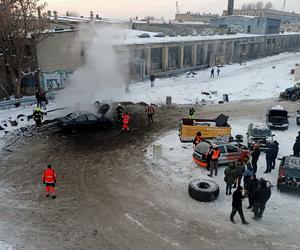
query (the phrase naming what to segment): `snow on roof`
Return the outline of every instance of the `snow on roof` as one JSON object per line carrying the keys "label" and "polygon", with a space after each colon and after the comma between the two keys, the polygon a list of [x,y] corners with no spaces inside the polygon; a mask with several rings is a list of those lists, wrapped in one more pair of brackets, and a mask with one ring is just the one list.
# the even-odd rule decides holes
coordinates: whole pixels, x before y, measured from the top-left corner
{"label": "snow on roof", "polygon": [[269,129],[265,123],[253,123],[253,128],[256,129]]}
{"label": "snow on roof", "polygon": [[269,110],[284,110],[286,109],[282,106],[280,105],[276,105],[270,108],[272,109]]}

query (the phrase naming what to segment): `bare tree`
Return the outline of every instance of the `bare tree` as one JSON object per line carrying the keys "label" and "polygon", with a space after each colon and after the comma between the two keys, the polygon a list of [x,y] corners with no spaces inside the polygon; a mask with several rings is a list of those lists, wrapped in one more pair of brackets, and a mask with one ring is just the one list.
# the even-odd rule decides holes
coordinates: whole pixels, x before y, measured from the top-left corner
{"label": "bare tree", "polygon": [[0,51],[3,55],[5,64],[7,68],[7,73],[10,83],[13,87],[13,92],[17,97],[21,97],[21,81],[26,75],[25,71],[34,71],[36,66],[35,59],[36,61],[35,50],[37,45],[41,40],[42,36],[41,35],[45,29],[45,20],[46,16],[45,14],[41,14],[47,4],[44,3],[40,4],[38,0],[0,0]]}
{"label": "bare tree", "polygon": [[274,6],[272,2],[268,2],[266,3],[264,8],[267,9],[274,9]]}
{"label": "bare tree", "polygon": [[254,3],[245,3],[247,4],[243,4],[241,8],[244,10],[251,10],[256,9],[256,4]]}
{"label": "bare tree", "polygon": [[259,0],[256,4],[256,9],[258,9],[259,10],[264,8],[264,2],[260,1]]}

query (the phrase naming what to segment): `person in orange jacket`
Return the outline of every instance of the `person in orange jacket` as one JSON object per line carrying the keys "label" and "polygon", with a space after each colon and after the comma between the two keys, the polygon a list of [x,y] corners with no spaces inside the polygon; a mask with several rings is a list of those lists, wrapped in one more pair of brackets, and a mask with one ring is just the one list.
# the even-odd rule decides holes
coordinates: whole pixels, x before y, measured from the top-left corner
{"label": "person in orange jacket", "polygon": [[122,117],[122,121],[123,125],[122,127],[122,131],[129,131],[129,125],[131,117],[128,112],[127,112],[123,114]]}
{"label": "person in orange jacket", "polygon": [[55,171],[52,168],[51,164],[48,164],[47,168],[44,171],[42,177],[43,184],[47,185],[46,186],[46,193],[47,193],[46,197],[50,197],[50,192],[52,196],[52,199],[54,199],[56,198],[55,191],[55,186],[57,178],[56,175]]}
{"label": "person in orange jacket", "polygon": [[215,171],[215,176],[217,176],[218,170],[218,159],[220,155],[220,151],[217,145],[216,144],[212,145],[208,154],[209,163],[210,167],[210,174],[207,175],[211,177],[213,176],[213,172]]}
{"label": "person in orange jacket", "polygon": [[204,140],[204,137],[203,139],[202,135],[200,131],[198,132],[197,132],[195,137],[193,141],[193,147],[195,148],[198,144]]}

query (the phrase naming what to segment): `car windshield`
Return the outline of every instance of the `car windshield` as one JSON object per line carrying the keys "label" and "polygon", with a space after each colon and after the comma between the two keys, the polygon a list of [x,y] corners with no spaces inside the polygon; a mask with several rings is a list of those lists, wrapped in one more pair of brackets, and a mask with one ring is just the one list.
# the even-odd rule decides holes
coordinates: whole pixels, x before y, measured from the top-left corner
{"label": "car windshield", "polygon": [[71,113],[66,116],[65,117],[66,119],[71,120],[75,119],[79,116],[75,113]]}
{"label": "car windshield", "polygon": [[270,130],[267,128],[259,128],[261,129],[256,128],[252,128],[250,132],[251,135],[254,136],[258,137],[261,136],[271,136],[271,130]]}
{"label": "car windshield", "polygon": [[300,178],[300,170],[288,168],[285,170],[285,175],[288,177],[296,178]]}
{"label": "car windshield", "polygon": [[285,110],[270,110],[269,115],[270,116],[274,116],[287,117],[288,112]]}

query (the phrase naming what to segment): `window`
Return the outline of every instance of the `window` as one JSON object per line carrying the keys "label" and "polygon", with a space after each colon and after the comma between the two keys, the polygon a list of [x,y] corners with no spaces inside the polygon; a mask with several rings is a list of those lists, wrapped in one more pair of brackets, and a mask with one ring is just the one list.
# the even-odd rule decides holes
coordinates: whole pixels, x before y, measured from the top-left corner
{"label": "window", "polygon": [[233,153],[238,152],[238,149],[235,147],[231,145],[227,145],[226,148],[227,146],[227,153]]}
{"label": "window", "polygon": [[75,120],[78,122],[82,122],[86,121],[86,116],[85,115],[82,115],[78,116],[79,117]]}
{"label": "window", "polygon": [[87,116],[88,121],[97,121],[98,120],[96,116],[89,114]]}
{"label": "window", "polygon": [[225,153],[225,147],[223,146],[218,146],[219,149],[221,154],[224,153]]}
{"label": "window", "polygon": [[247,33],[250,33],[251,31],[251,26],[249,24],[247,28]]}

